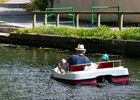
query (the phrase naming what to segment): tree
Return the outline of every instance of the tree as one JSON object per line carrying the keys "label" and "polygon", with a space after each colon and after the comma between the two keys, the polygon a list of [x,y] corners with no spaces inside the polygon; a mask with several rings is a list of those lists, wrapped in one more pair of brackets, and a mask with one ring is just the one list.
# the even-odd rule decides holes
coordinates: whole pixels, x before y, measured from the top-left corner
{"label": "tree", "polygon": [[49,7],[48,6],[48,0],[31,0],[31,4],[30,2],[27,6],[27,8],[33,11],[40,10],[41,11],[45,11],[45,8]]}

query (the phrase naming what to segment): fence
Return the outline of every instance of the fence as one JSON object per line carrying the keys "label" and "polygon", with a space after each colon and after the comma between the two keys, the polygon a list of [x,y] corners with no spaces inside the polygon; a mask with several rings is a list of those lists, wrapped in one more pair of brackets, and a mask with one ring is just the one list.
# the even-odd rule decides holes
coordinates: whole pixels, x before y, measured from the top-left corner
{"label": "fence", "polygon": [[[62,7],[60,8],[46,8],[46,12],[51,11],[74,11],[74,8],[72,7]],[[69,20],[61,21],[58,22],[63,24],[72,23],[73,27],[75,23],[74,24],[75,19],[74,21],[75,16],[76,15],[72,14],[68,13],[70,14],[66,14],[70,17]],[[49,18],[56,16],[56,14],[46,14],[45,19],[47,20],[45,22],[48,24],[53,24],[57,22],[48,21]],[[60,20],[60,15],[59,18]]]}
{"label": "fence", "polygon": [[[118,12],[120,9],[120,7],[118,6],[91,6],[91,10],[92,12],[96,9],[116,9]],[[94,14],[91,14],[91,24],[94,24],[95,21],[94,16],[95,18]],[[118,20],[119,20],[119,19],[118,18]]]}
{"label": "fence", "polygon": [[79,20],[80,14],[96,14],[97,16],[97,25],[100,26],[101,24],[101,15],[104,14],[108,14],[108,15],[112,14],[116,14],[118,17],[119,18],[118,23],[119,30],[122,30],[123,28],[123,21],[124,17],[122,16],[127,15],[140,15],[140,12],[136,12],[126,11],[121,12],[123,11],[111,11],[97,12],[93,11],[95,12],[89,11],[52,11],[48,12],[42,11],[34,11],[33,14],[33,27],[37,26],[36,25],[36,18],[38,14],[44,14],[42,15],[52,14],[56,14],[57,15],[56,20],[56,26],[59,26],[59,16],[62,14],[67,14],[72,13],[70,14],[75,14],[75,21],[76,19],[75,23],[75,27],[79,27]]}

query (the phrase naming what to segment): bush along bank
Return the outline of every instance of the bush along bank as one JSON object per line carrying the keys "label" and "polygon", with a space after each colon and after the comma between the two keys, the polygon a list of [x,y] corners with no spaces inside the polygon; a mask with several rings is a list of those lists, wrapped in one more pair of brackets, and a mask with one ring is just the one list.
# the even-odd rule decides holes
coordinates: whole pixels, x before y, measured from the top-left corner
{"label": "bush along bank", "polygon": [[125,55],[134,56],[140,56],[140,41],[132,40],[123,40],[121,36],[122,36],[123,32],[121,31],[115,31],[115,34],[113,34],[114,31],[107,27],[103,26],[95,29],[88,29],[80,28],[74,29],[76,28],[62,27],[49,27],[45,28],[43,27],[32,29],[21,29],[19,30],[15,33],[11,33],[9,37],[10,38],[8,41],[13,44],[25,45],[41,47],[45,47],[56,48],[65,49],[74,50],[74,47],[79,43],[80,43],[84,44],[87,49],[88,52],[99,53],[121,54]]}
{"label": "bush along bank", "polygon": [[36,28],[24,29],[20,29],[16,32],[18,33],[22,33],[20,34],[27,33],[36,33],[41,34],[52,35],[56,35],[70,37],[86,38],[90,38],[103,39],[120,39],[120,32],[111,30],[110,28],[104,26],[95,28],[94,29],[92,28],[88,29],[86,28],[76,28],[66,27],[60,26],[62,27],[49,26],[51,27],[40,27]]}
{"label": "bush along bank", "polygon": [[18,33],[22,33],[20,34],[27,33],[36,33],[41,34],[52,35],[56,35],[70,37],[87,38],[93,38],[105,40],[110,40],[114,39],[121,40],[140,40],[140,29],[126,29],[122,31],[116,30],[112,30],[111,28],[104,26],[99,27],[95,28],[79,28],[63,27],[64,26],[60,27],[51,26],[49,27],[40,27],[34,28],[24,29],[20,29],[16,32]]}

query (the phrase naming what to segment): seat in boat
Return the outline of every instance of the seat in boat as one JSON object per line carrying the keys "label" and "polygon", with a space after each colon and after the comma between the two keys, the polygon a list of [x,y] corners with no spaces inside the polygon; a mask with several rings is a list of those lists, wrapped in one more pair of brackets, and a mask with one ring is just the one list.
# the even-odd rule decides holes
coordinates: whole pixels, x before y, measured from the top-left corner
{"label": "seat in boat", "polygon": [[69,72],[77,71],[81,71],[84,70],[84,65],[71,65],[73,66],[69,66]]}
{"label": "seat in boat", "polygon": [[98,67],[99,69],[102,68],[112,68],[113,66],[113,62],[109,61],[110,62],[106,61],[108,62],[103,62],[99,63]]}

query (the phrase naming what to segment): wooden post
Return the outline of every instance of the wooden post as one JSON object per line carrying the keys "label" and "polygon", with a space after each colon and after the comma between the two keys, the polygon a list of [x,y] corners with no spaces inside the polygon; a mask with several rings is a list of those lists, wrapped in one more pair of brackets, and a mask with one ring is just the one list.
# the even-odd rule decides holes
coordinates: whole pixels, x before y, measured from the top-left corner
{"label": "wooden post", "polygon": [[76,27],[79,27],[79,14],[76,14],[76,25],[75,23]]}
{"label": "wooden post", "polygon": [[101,14],[97,14],[97,19],[98,27],[101,26]]}
{"label": "wooden post", "polygon": [[59,26],[60,15],[58,14],[57,13],[56,25],[57,26]]}
{"label": "wooden post", "polygon": [[122,30],[123,28],[123,14],[119,14],[119,30]]}
{"label": "wooden post", "polygon": [[44,19],[44,26],[47,26],[48,22],[47,24],[48,21],[47,14],[45,14]]}
{"label": "wooden post", "polygon": [[37,27],[36,26],[36,14],[34,12],[33,17],[33,28]]}

